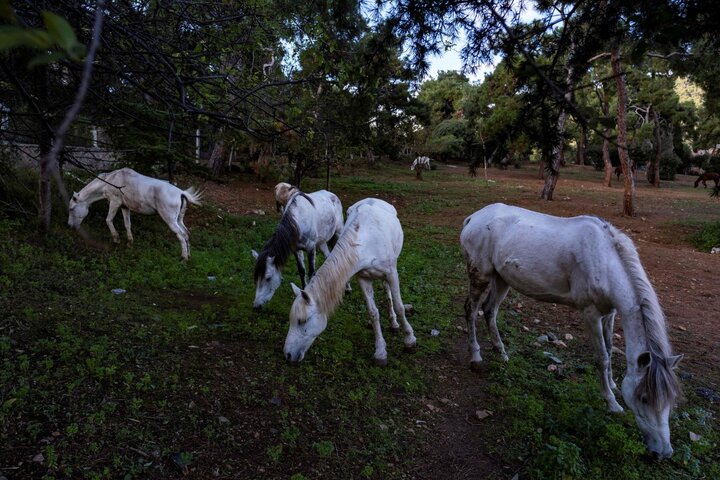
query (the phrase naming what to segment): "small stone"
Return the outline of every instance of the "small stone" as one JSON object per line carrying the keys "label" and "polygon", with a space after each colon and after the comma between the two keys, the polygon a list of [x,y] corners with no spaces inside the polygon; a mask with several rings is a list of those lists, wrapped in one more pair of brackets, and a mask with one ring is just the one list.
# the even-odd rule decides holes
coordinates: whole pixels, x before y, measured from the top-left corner
{"label": "small stone", "polygon": [[529,327],[525,326],[523,326],[522,329],[527,332],[531,331],[530,330]]}
{"label": "small stone", "polygon": [[624,356],[625,354],[625,352],[617,347],[615,346],[613,346],[611,350],[612,354],[613,353],[619,354]]}
{"label": "small stone", "polygon": [[550,341],[554,342],[554,341],[558,340],[558,338],[556,334],[552,332],[548,332],[547,335]]}
{"label": "small stone", "polygon": [[622,340],[622,336],[620,334],[616,333],[615,332],[614,337],[617,340]]}
{"label": "small stone", "polygon": [[562,348],[567,348],[567,345],[561,340],[556,340],[552,342],[555,346]]}
{"label": "small stone", "polygon": [[702,436],[691,431],[690,433],[689,431],[689,437],[692,442],[696,442],[700,440],[702,437]]}
{"label": "small stone", "polygon": [[538,348],[540,348],[543,346],[538,342],[534,342],[533,345],[534,346]]}
{"label": "small stone", "polygon": [[561,364],[564,362],[550,352],[543,352],[543,356],[544,355],[551,360],[557,364]]}
{"label": "small stone", "polygon": [[536,338],[536,341],[541,344],[543,343],[547,343],[549,341],[549,337],[546,335],[541,335]]}
{"label": "small stone", "polygon": [[378,427],[381,431],[386,431],[388,430],[388,426],[384,424],[379,424]]}
{"label": "small stone", "polygon": [[226,424],[230,423],[229,419],[223,416],[219,416],[218,419],[219,423],[222,424]]}
{"label": "small stone", "polygon": [[45,459],[44,460],[44,455],[41,453],[37,453],[32,459],[33,462],[43,464]]}
{"label": "small stone", "polygon": [[553,364],[549,364],[551,365],[548,365],[547,370],[553,372],[557,371],[558,368],[557,365]]}
{"label": "small stone", "polygon": [[114,288],[116,289],[112,289],[111,292],[112,293],[116,295],[120,295],[126,293],[126,290],[121,288]]}
{"label": "small stone", "polygon": [[438,336],[440,333],[440,331],[436,329],[432,329],[430,333],[432,337],[433,336]]}
{"label": "small stone", "polygon": [[481,421],[493,415],[493,411],[482,409],[484,410],[477,410],[475,413],[475,417],[479,420]]}
{"label": "small stone", "polygon": [[569,333],[568,333],[564,335],[565,340],[570,341],[574,339],[573,335]]}
{"label": "small stone", "polygon": [[210,275],[206,278],[210,281],[216,281],[216,276]]}
{"label": "small stone", "polygon": [[682,331],[687,331],[686,327],[682,326],[678,326],[677,328]]}
{"label": "small stone", "polygon": [[269,401],[270,404],[273,405],[277,406],[281,405],[282,402],[280,398],[278,397],[272,397]]}
{"label": "small stone", "polygon": [[538,324],[542,322],[539,319],[535,318],[534,320],[533,318],[533,323],[536,324]]}

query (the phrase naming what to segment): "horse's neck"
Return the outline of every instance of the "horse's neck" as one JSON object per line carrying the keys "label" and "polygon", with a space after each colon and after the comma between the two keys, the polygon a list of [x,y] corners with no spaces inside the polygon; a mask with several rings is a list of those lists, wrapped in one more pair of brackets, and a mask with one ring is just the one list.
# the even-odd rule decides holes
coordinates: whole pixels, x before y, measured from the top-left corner
{"label": "horse's neck", "polygon": [[330,315],[342,300],[347,282],[359,271],[359,263],[355,249],[351,242],[344,242],[338,241],[330,256],[317,271],[315,275],[310,281],[306,289],[316,301],[320,310],[326,314]]}
{"label": "horse's neck", "polygon": [[103,198],[104,198],[104,188],[107,184],[103,180],[96,178],[87,185],[81,190],[78,195],[80,201],[89,203],[93,203]]}

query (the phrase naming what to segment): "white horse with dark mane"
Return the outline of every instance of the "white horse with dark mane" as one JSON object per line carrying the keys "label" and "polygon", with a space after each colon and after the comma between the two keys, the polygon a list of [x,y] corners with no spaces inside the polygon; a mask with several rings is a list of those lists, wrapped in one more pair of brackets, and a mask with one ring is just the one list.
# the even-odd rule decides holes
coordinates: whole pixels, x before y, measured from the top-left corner
{"label": "white horse with dark mane", "polygon": [[327,259],[330,254],[327,242],[336,241],[343,227],[342,205],[337,195],[325,190],[306,194],[298,190],[290,198],[275,232],[259,253],[252,249],[252,254],[256,261],[254,276],[256,287],[254,307],[259,308],[270,300],[281,283],[282,271],[291,253],[295,255],[298,270],[303,288],[306,283],[306,274],[303,252],[307,252],[309,274],[311,278],[315,273],[315,264],[316,248],[320,249]]}
{"label": "white horse with dark mane", "polygon": [[507,356],[496,325],[497,312],[510,287],[534,299],[568,305],[580,310],[590,331],[600,372],[602,394],[611,412],[623,412],[612,391],[617,388],[612,376],[610,355],[612,347],[614,318],[618,311],[621,316],[626,346],[627,371],[622,384],[622,397],[633,412],[648,449],[662,459],[669,457],[674,453],[670,441],[669,414],[680,392],[680,385],[673,370],[683,356],[674,356],[667,334],[665,318],[654,290],[648,279],[632,241],[609,223],[592,216],[561,218],[502,204],[492,204],[465,219],[460,241],[469,274],[469,291],[465,306],[468,325],[471,366],[476,367],[482,361],[475,326],[482,298],[482,309],[494,346],[506,361]]}
{"label": "white horse with dark mane", "polygon": [[182,260],[188,260],[190,246],[188,230],[183,221],[188,203],[199,205],[201,196],[193,187],[183,190],[165,181],[142,175],[129,168],[123,168],[112,172],[100,174],[78,192],[74,193],[69,204],[69,227],[78,228],[88,213],[90,204],[102,199],[108,200],[109,206],[106,222],[115,243],[119,243],[119,235],[112,222],[119,208],[122,211],[128,242],[133,243],[131,228],[130,211],[146,215],[158,214],[177,236],[180,242]]}
{"label": "white horse with dark mane", "polygon": [[382,280],[389,292],[391,315],[397,329],[395,318],[399,317],[405,331],[404,341],[406,349],[411,351],[415,349],[416,341],[413,330],[406,318],[404,305],[401,299],[397,263],[403,244],[403,232],[394,207],[380,199],[365,199],[348,208],[346,224],[334,249],[304,290],[292,284],[296,297],[290,311],[290,324],[284,347],[284,355],[289,362],[300,362],[314,340],[323,332],[327,325],[328,318],[342,301],[345,285],[351,277],[356,276],[363,293],[375,333],[375,344],[374,361],[381,366],[387,365],[386,343],[382,334],[378,309],[374,301],[373,280]]}

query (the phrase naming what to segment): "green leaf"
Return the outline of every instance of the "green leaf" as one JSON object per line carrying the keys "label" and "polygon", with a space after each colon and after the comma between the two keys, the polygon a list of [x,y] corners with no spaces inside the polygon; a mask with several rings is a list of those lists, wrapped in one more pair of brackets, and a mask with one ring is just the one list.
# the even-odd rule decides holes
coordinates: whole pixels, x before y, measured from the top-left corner
{"label": "green leaf", "polygon": [[13,26],[0,26],[0,50],[5,50],[24,45],[25,39],[24,30],[19,27]]}
{"label": "green leaf", "polygon": [[65,52],[54,51],[56,52],[48,52],[37,55],[33,58],[32,58],[28,64],[28,68],[32,68],[49,64],[60,60],[65,57]]}
{"label": "green leaf", "polygon": [[76,35],[73,29],[65,19],[49,11],[42,11],[43,19],[46,27],[52,39],[66,51],[70,52],[74,45],[78,43]]}
{"label": "green leaf", "polygon": [[47,49],[51,47],[54,43],[48,33],[42,30],[38,29],[33,29],[29,30],[25,30],[23,33],[25,40],[24,46],[39,49]]}

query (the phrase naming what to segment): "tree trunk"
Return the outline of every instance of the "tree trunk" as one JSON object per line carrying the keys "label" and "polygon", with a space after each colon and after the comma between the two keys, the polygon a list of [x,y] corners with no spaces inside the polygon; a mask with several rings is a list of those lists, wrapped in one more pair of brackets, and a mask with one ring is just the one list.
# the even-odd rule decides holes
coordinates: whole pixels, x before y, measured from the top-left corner
{"label": "tree trunk", "polygon": [[46,233],[50,232],[51,210],[52,205],[51,198],[51,166],[49,160],[49,154],[51,150],[51,141],[48,134],[43,134],[40,146],[40,170],[38,190],[38,212],[40,228]]}
{"label": "tree trunk", "polygon": [[627,145],[626,118],[626,100],[625,77],[621,74],[620,59],[619,40],[616,41],[611,53],[611,61],[613,74],[616,80],[618,101],[617,106],[617,136],[618,150],[622,171],[625,176],[624,183],[623,214],[629,216],[634,216],[634,206],[635,184],[634,175],[631,168]]}
{"label": "tree trunk", "polygon": [[587,130],[585,126],[581,124],[581,131],[577,141],[576,161],[578,165],[586,165],[585,156],[586,142],[587,134]]}
{"label": "tree trunk", "polygon": [[216,142],[209,160],[208,165],[214,175],[218,176],[222,173],[224,161],[225,149],[223,141],[220,140]]}
{"label": "tree trunk", "polygon": [[654,126],[655,150],[655,155],[647,170],[647,179],[650,184],[656,187],[660,187],[660,164],[662,152],[661,134],[660,130],[659,117],[656,109],[651,106],[648,108],[652,110]]}
{"label": "tree trunk", "polygon": [[604,135],[602,151],[602,155],[603,159],[605,176],[604,177],[604,184],[608,187],[612,187],[612,179],[614,172],[610,156],[610,142],[609,138],[610,134],[610,128],[604,130]]}

